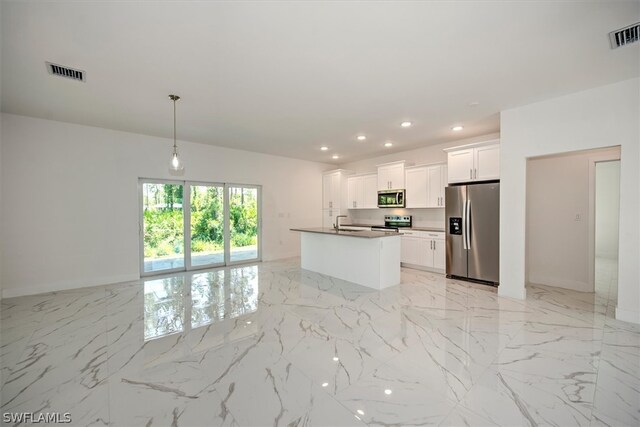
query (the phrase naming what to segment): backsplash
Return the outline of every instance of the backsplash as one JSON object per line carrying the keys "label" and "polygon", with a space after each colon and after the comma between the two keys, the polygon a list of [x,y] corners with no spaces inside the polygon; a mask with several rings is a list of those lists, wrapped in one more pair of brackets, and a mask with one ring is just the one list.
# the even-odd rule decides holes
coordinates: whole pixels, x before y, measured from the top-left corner
{"label": "backsplash", "polygon": [[385,215],[412,215],[413,226],[418,227],[427,227],[444,228],[445,222],[445,208],[439,208],[419,209],[393,208],[385,209],[378,208],[374,209],[357,209],[348,211],[349,221],[345,221],[346,224],[348,222],[360,224],[383,225]]}

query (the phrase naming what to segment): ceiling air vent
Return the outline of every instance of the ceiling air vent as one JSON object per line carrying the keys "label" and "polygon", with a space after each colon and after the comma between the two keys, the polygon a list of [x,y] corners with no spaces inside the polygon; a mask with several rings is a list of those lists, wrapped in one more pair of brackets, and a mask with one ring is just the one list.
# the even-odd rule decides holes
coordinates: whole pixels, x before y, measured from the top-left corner
{"label": "ceiling air vent", "polygon": [[79,70],[64,66],[47,62],[46,63],[47,69],[50,74],[75,80],[86,82],[86,75],[85,71]]}
{"label": "ceiling air vent", "polygon": [[627,45],[639,41],[640,37],[640,22],[629,26],[609,33],[610,40],[612,49]]}

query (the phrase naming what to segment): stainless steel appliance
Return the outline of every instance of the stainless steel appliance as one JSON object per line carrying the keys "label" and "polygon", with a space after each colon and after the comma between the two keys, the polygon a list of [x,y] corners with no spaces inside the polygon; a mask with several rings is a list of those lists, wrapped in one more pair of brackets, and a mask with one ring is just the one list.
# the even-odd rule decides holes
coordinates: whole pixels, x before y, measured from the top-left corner
{"label": "stainless steel appliance", "polygon": [[409,228],[412,226],[412,218],[410,215],[406,216],[390,215],[385,215],[385,221],[384,226],[372,226],[371,229],[373,231],[399,231],[399,229],[404,227]]}
{"label": "stainless steel appliance", "polygon": [[446,273],[448,277],[454,277],[486,282],[497,285],[499,281],[499,183],[494,182],[480,184],[449,186],[445,188],[446,238]]}
{"label": "stainless steel appliance", "polygon": [[405,189],[400,189],[398,190],[386,190],[378,191],[378,208],[385,208],[398,207],[405,208]]}

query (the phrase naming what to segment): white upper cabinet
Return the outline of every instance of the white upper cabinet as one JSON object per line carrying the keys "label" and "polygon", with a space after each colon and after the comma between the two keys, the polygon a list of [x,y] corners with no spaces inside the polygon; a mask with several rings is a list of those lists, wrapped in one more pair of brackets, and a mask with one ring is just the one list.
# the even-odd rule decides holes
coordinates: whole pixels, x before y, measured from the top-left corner
{"label": "white upper cabinet", "polygon": [[377,176],[378,188],[379,191],[386,190],[405,189],[405,164],[404,160],[399,162],[395,162],[379,165],[378,166],[378,172]]}
{"label": "white upper cabinet", "polygon": [[473,179],[474,151],[473,149],[465,149],[463,150],[448,152],[448,183],[469,181]]}
{"label": "white upper cabinet", "polygon": [[347,209],[368,209],[377,207],[377,178],[376,174],[370,174],[366,175],[352,176],[346,179],[348,183],[347,187]]}
{"label": "white upper cabinet", "polygon": [[363,208],[371,209],[372,208],[377,208],[377,174],[370,174],[362,177],[363,181]]}
{"label": "white upper cabinet", "polygon": [[482,181],[499,179],[500,175],[500,147],[499,143],[483,143],[468,146],[446,149],[448,156],[448,183],[454,183],[476,181]]}
{"label": "white upper cabinet", "polygon": [[428,168],[424,166],[407,168],[405,173],[406,179],[406,208],[426,208],[428,205]]}
{"label": "white upper cabinet", "polygon": [[429,166],[419,166],[407,168],[405,173],[406,179],[406,208],[431,208],[444,207],[444,188],[446,185],[446,173],[447,167],[444,165],[433,165]]}
{"label": "white upper cabinet", "polygon": [[338,210],[347,208],[347,177],[350,173],[349,171],[341,170],[327,171],[323,176],[323,200],[322,205],[323,209],[333,209]]}
{"label": "white upper cabinet", "polygon": [[479,147],[475,149],[475,165],[474,178],[477,180],[491,180],[500,178],[500,148],[499,144],[493,144],[491,145]]}
{"label": "white upper cabinet", "polygon": [[445,188],[447,184],[447,165],[435,165],[427,167],[428,198],[427,203],[427,207],[431,208],[436,207],[445,207]]}

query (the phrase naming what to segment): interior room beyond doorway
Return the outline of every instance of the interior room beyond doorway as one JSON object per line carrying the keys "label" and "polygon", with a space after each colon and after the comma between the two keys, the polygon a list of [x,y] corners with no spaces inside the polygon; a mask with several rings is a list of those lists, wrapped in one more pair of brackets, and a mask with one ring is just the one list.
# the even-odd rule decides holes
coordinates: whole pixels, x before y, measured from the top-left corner
{"label": "interior room beyond doorway", "polygon": [[603,292],[609,292],[611,280],[615,279],[617,270],[618,225],[617,220],[619,213],[619,168],[620,150],[619,147],[574,152],[527,159],[526,278],[528,284],[551,286],[585,292],[596,292],[596,283],[601,282],[605,269],[607,285]]}

